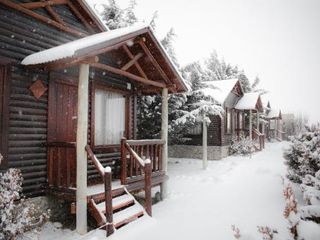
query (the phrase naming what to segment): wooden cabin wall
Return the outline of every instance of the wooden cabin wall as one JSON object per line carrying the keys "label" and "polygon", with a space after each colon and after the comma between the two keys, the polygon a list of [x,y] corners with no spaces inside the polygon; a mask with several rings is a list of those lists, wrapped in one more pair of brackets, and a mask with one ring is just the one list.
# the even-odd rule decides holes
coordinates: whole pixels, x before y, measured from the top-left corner
{"label": "wooden cabin wall", "polygon": [[39,195],[43,193],[47,178],[47,150],[45,146],[47,139],[47,119],[48,95],[47,91],[39,100],[35,98],[29,89],[30,85],[36,80],[40,79],[46,87],[48,84],[48,74],[35,71],[27,70],[18,66],[11,67],[9,111],[9,123],[8,146],[8,167],[13,168],[19,168],[24,179],[23,184],[23,192],[27,195]]}
{"label": "wooden cabin wall", "polygon": [[[10,81],[9,118],[9,122],[8,147],[8,167],[13,167],[21,169],[23,178],[23,192],[28,196],[34,196],[42,194],[47,181],[47,154],[45,144],[47,137],[47,123],[48,95],[47,91],[38,101],[33,95],[29,89],[32,83],[36,80],[41,79],[43,83],[47,86],[49,82],[49,73],[35,70],[29,70],[18,64],[22,59],[30,54],[77,39],[78,37],[59,30],[13,9],[4,6],[0,4],[0,58],[5,57],[16,62],[15,66],[10,67],[7,81]],[[75,16],[74,16],[67,7],[61,5],[54,7],[68,25],[80,30],[86,32],[85,28]],[[38,9],[42,14],[47,14],[44,10]]]}
{"label": "wooden cabin wall", "polygon": [[210,118],[211,122],[209,126],[208,127],[208,145],[211,146],[221,146],[221,123],[223,120],[219,117],[221,116],[211,116]]}

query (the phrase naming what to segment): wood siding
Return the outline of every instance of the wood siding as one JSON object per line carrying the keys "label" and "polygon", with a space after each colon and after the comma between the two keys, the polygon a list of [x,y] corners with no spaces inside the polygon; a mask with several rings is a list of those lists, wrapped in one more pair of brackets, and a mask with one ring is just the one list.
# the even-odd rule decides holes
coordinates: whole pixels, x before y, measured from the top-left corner
{"label": "wood siding", "polygon": [[45,146],[47,135],[47,118],[48,96],[47,92],[39,99],[35,98],[29,89],[29,88],[34,81],[40,79],[47,87],[48,83],[48,77],[47,73],[41,73],[32,71],[19,67],[11,67],[11,82],[9,108],[9,126],[8,167],[18,168],[21,170],[24,179],[23,184],[23,190],[26,195],[38,195],[44,192],[42,187],[46,184],[47,178],[47,150]]}

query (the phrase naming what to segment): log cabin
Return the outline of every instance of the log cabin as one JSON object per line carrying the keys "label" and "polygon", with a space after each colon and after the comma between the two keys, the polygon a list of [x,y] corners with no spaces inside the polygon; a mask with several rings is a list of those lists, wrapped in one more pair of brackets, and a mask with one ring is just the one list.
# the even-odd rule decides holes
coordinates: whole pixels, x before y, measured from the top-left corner
{"label": "log cabin", "polygon": [[[229,147],[233,137],[237,135],[238,129],[243,129],[245,122],[244,115],[244,111],[236,109],[235,106],[244,94],[240,81],[237,79],[228,79],[226,80],[222,80],[206,82],[208,87],[203,90],[205,95],[209,95],[220,105],[224,108],[223,118],[217,115],[210,117],[211,122],[207,129],[207,134],[208,138],[207,142],[208,150],[208,160],[219,160],[229,155]],[[202,158],[202,124],[198,124],[195,128],[191,129],[185,136],[186,140],[183,145],[175,145],[169,146],[169,157],[186,158]]]}
{"label": "log cabin", "polygon": [[277,139],[275,140],[281,141],[284,137],[285,132],[283,131],[282,126],[282,115],[281,110],[271,108],[270,102],[268,102],[267,107],[265,113],[265,118],[267,122],[266,132],[266,136],[268,140]]}
{"label": "log cabin", "polygon": [[[1,138],[0,151],[4,158],[0,166],[2,171],[11,168],[17,168],[21,170],[23,178],[23,194],[28,197],[50,195],[68,202],[76,214],[77,231],[84,234],[87,230],[87,208],[99,226],[106,225],[107,235],[111,234],[114,230],[145,214],[152,215],[151,202],[151,188],[160,185],[163,197],[166,193],[167,165],[168,93],[177,93],[186,91],[187,87],[183,79],[149,26],[139,25],[109,31],[88,5],[83,0],[60,0],[40,1],[0,0],[0,134]],[[149,140],[136,140],[137,118],[137,96],[162,93],[162,116],[161,139]],[[141,190],[145,191],[145,208],[141,208],[130,193]]]}
{"label": "log cabin", "polygon": [[245,124],[243,124],[244,128],[239,128],[237,132],[237,137],[241,134],[253,141],[255,149],[260,151],[264,148],[265,144],[265,137],[264,133],[265,129],[264,122],[259,115],[263,114],[264,110],[261,98],[259,92],[251,92],[249,93],[245,93],[235,106],[235,109],[239,110],[244,112],[245,118],[247,120]]}

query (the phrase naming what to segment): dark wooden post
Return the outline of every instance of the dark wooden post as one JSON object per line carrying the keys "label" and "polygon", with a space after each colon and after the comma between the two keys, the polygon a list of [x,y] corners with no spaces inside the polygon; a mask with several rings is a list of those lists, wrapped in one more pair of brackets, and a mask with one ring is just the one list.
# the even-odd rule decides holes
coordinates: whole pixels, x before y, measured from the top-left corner
{"label": "dark wooden post", "polygon": [[149,159],[145,161],[145,207],[146,211],[150,217],[151,215],[152,217],[152,202],[151,185],[151,181],[152,167],[151,162]]}
{"label": "dark wooden post", "polygon": [[112,178],[111,169],[112,168],[108,167],[105,169],[104,176],[105,194],[105,204],[106,224],[107,222],[106,229],[106,235],[109,236],[114,232],[113,221],[113,217],[112,198],[112,188],[111,184]]}
{"label": "dark wooden post", "polygon": [[121,150],[120,148],[121,154],[121,183],[122,185],[126,185],[127,173],[127,164],[126,147],[126,138],[122,138],[121,141]]}

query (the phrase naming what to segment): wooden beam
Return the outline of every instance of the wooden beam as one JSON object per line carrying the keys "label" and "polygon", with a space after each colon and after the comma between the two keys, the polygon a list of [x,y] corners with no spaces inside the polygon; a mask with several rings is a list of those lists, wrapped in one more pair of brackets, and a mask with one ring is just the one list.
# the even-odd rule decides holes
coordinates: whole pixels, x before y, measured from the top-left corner
{"label": "wooden beam", "polygon": [[[137,62],[134,64],[135,66],[138,70],[141,76],[145,78],[149,78],[147,76],[138,62]],[[130,50],[129,49],[127,45],[123,45],[123,48],[131,60],[132,59],[134,58],[134,57]]]}
{"label": "wooden beam", "polygon": [[163,78],[166,83],[169,83],[170,81],[168,77],[164,71],[163,71],[161,67],[148,48],[145,44],[143,40],[141,38],[139,42],[139,43],[142,48],[154,66],[158,71]]}
{"label": "wooden beam", "polygon": [[48,13],[52,16],[54,20],[63,25],[65,25],[64,21],[62,19],[53,9],[50,5],[46,6],[45,7],[46,11],[48,11]]}
{"label": "wooden beam", "polygon": [[89,32],[94,33],[94,31],[90,24],[88,22],[82,15],[71,1],[67,1],[67,4],[68,6],[71,10],[81,21],[89,31]]}
{"label": "wooden beam", "polygon": [[120,69],[125,71],[127,70],[139,60],[144,54],[143,53],[139,53],[135,56],[133,56],[135,57],[131,59],[128,63],[124,65],[124,66]]}
{"label": "wooden beam", "polygon": [[166,84],[159,82],[147,79],[122,70],[105,64],[98,63],[94,63],[90,65],[93,67],[94,67],[108,71],[115,74],[123,76],[135,81],[149,85],[156,86],[156,87],[165,88],[166,86]]}
{"label": "wooden beam", "polygon": [[18,4],[21,6],[25,8],[30,9],[42,8],[47,6],[60,5],[67,4],[68,0],[53,0],[49,1],[35,2],[24,3]]}
{"label": "wooden beam", "polygon": [[46,24],[50,25],[59,29],[59,30],[67,32],[72,34],[76,36],[83,37],[88,35],[86,34],[71,28],[63,25],[60,23],[42,15],[32,11],[24,7],[23,7],[19,4],[17,4],[8,0],[0,0],[0,3],[6,6],[21,12],[38,20]]}
{"label": "wooden beam", "polygon": [[[138,90],[144,93],[149,94],[147,93],[154,94],[155,92],[159,92],[160,87],[142,87],[137,89]],[[178,92],[176,90],[176,85],[174,84],[170,84],[165,87],[168,88],[168,91],[174,93]]]}

